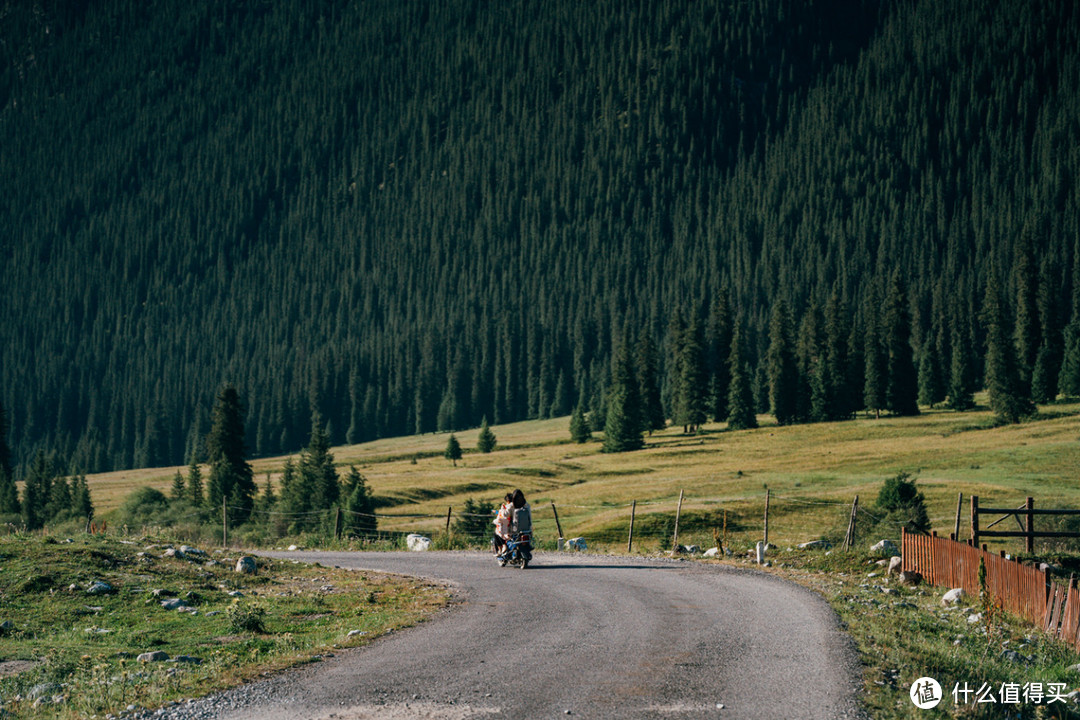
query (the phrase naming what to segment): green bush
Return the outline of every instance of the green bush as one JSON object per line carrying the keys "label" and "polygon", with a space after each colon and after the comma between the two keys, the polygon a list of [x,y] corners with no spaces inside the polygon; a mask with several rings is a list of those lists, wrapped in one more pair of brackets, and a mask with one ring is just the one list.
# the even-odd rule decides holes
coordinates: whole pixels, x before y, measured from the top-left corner
{"label": "green bush", "polygon": [[491,501],[475,501],[470,498],[465,501],[463,509],[453,524],[453,530],[456,535],[463,536],[472,542],[485,541],[494,533],[494,526],[492,522],[494,518],[495,506]]}
{"label": "green bush", "polygon": [[238,602],[230,606],[226,612],[226,617],[230,631],[237,633],[266,633],[265,620],[266,611],[262,606],[254,603],[245,604]]}
{"label": "green bush", "polygon": [[879,493],[875,507],[879,516],[878,530],[892,537],[899,537],[901,526],[908,532],[928,534],[931,529],[923,493],[916,488],[915,481],[909,473],[903,472],[886,480]]}

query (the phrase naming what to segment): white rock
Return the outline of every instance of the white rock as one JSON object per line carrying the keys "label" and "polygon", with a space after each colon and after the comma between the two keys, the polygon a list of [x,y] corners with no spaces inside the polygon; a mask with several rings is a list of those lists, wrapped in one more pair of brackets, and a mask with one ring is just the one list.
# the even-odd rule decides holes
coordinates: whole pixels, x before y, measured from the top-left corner
{"label": "white rock", "polygon": [[356,630],[352,630],[346,635],[349,637],[359,636],[366,635],[367,631]]}
{"label": "white rock", "polygon": [[895,556],[900,554],[898,549],[892,541],[887,539],[882,539],[870,548],[871,552],[872,552],[884,555]]}
{"label": "white rock", "polygon": [[197,548],[191,547],[183,544],[180,548],[181,553],[186,556],[190,556],[199,557],[206,556],[206,552]]}
{"label": "white rock", "polygon": [[418,534],[409,534],[406,539],[407,547],[410,551],[426,551],[430,549],[431,539]]}
{"label": "white rock", "polygon": [[888,568],[887,573],[890,575],[897,575],[901,572],[902,564],[902,558],[898,556],[893,556],[888,561]]}
{"label": "white rock", "polygon": [[154,651],[143,653],[137,656],[137,660],[143,662],[163,662],[169,660],[169,655],[162,651]]}
{"label": "white rock", "polygon": [[184,603],[184,601],[178,598],[173,598],[168,600],[163,601],[160,603],[163,609],[171,611],[171,610],[188,611],[191,609]]}
{"label": "white rock", "polygon": [[257,571],[257,567],[255,559],[249,556],[239,557],[236,563],[235,572],[245,574],[256,574]]}
{"label": "white rock", "polygon": [[293,544],[295,545],[291,545],[288,547],[288,551],[296,551],[300,549],[297,545]]}
{"label": "white rock", "polygon": [[811,549],[827,549],[831,548],[831,544],[823,540],[815,540],[800,544],[797,547],[804,550]]}
{"label": "white rock", "polygon": [[573,538],[566,541],[565,548],[568,550],[585,551],[587,548],[587,543],[583,537],[576,537],[578,538]]}
{"label": "white rock", "polygon": [[114,593],[114,588],[110,585],[102,581],[97,581],[90,586],[87,590],[87,594],[94,595],[102,595]]}
{"label": "white rock", "polygon": [[163,557],[172,558],[177,558],[181,559],[185,557],[184,553],[180,550],[173,548],[167,548],[163,553]]}
{"label": "white rock", "polygon": [[703,553],[703,557],[718,557],[720,554],[720,548],[714,547],[707,550]]}
{"label": "white rock", "polygon": [[943,595],[941,602],[945,606],[958,604],[967,598],[967,593],[961,588],[956,588],[948,591]]}

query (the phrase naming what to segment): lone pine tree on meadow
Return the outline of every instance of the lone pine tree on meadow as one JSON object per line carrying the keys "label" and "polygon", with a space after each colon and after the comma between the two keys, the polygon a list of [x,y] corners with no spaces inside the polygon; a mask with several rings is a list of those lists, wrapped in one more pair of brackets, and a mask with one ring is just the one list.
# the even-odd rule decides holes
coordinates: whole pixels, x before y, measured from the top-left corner
{"label": "lone pine tree on meadow", "polygon": [[329,438],[320,417],[316,414],[312,419],[312,430],[308,446],[301,451],[299,463],[300,482],[305,491],[311,495],[310,506],[312,510],[328,510],[338,502],[340,496],[339,479],[330,448]]}
{"label": "lone pine tree on meadow", "polygon": [[454,434],[451,433],[448,440],[447,445],[444,451],[444,458],[450,459],[455,467],[458,460],[462,459],[462,449],[459,442]]}
{"label": "lone pine tree on meadow", "polygon": [[486,416],[484,416],[478,437],[477,448],[481,453],[489,453],[493,451],[497,443],[496,435],[490,429]]}

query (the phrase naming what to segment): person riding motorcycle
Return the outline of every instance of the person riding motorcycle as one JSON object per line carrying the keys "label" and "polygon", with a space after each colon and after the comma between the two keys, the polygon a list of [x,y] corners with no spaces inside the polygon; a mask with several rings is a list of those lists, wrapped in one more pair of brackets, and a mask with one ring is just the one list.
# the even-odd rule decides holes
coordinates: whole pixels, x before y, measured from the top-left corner
{"label": "person riding motorcycle", "polygon": [[492,542],[494,553],[497,555],[501,553],[505,547],[507,541],[510,537],[512,521],[513,505],[513,494],[507,493],[501,506],[493,522],[495,526],[495,530]]}

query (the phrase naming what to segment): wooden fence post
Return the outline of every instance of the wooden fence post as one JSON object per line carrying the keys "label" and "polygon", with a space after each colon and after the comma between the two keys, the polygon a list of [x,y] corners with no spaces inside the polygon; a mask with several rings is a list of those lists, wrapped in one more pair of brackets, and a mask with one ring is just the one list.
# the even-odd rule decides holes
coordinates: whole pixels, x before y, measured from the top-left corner
{"label": "wooden fence post", "polygon": [[452,506],[449,506],[446,521],[446,526],[445,530],[447,537],[449,537],[450,531],[450,527]]}
{"label": "wooden fence post", "polygon": [[1033,514],[1031,511],[1034,510],[1033,497],[1026,497],[1025,509],[1027,510],[1026,519],[1026,553],[1034,553],[1034,537]]}
{"label": "wooden fence post", "polygon": [[844,544],[844,549],[849,550],[853,548],[855,541],[855,530],[858,507],[858,495],[856,495],[853,501],[849,519],[849,523],[845,537]]}
{"label": "wooden fence post", "polygon": [[563,532],[561,526],[555,504],[552,500],[551,505],[556,523],[559,538],[564,538]]}
{"label": "wooden fence post", "polygon": [[769,542],[769,517],[768,519],[769,512],[770,498],[771,490],[767,488],[764,515],[764,535],[763,540],[766,547],[768,546]]}
{"label": "wooden fence post", "polygon": [[334,534],[336,540],[340,540],[342,533],[342,511],[340,507],[335,507],[335,513]]}
{"label": "wooden fence post", "polygon": [[960,525],[963,495],[961,491],[958,495],[958,499],[954,527],[954,531],[952,539],[959,542]]}
{"label": "wooden fence post", "polygon": [[636,500],[632,501],[631,515],[628,538],[627,551],[629,554],[632,550],[633,529],[636,511]]}
{"label": "wooden fence post", "polygon": [[978,497],[973,495],[971,499],[970,507],[971,511],[971,538],[972,546],[978,548],[979,544],[979,529],[978,508],[979,504]]}
{"label": "wooden fence post", "polygon": [[684,491],[680,489],[680,494],[678,503],[676,516],[675,520],[674,535],[672,543],[672,550],[677,551],[678,547],[678,543],[677,543],[679,531],[679,525],[683,500]]}

